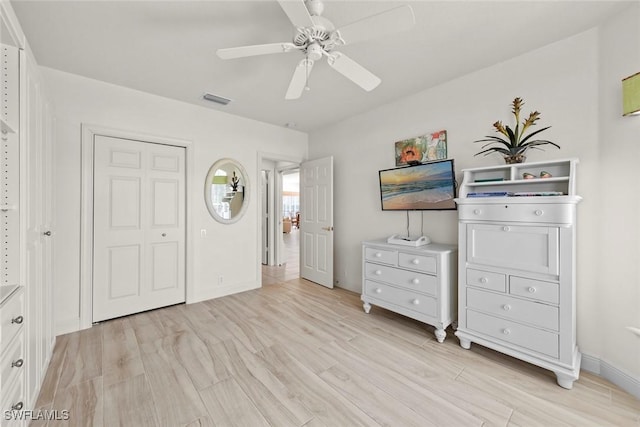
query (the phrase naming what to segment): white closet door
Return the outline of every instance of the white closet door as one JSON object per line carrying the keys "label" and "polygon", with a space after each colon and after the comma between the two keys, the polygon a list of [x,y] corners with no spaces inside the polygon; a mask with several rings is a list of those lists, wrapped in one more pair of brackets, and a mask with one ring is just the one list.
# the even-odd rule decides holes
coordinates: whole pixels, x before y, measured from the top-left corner
{"label": "white closet door", "polygon": [[99,321],[178,303],[185,302],[185,148],[100,136],[96,136],[94,143],[94,256],[93,279],[93,322]]}

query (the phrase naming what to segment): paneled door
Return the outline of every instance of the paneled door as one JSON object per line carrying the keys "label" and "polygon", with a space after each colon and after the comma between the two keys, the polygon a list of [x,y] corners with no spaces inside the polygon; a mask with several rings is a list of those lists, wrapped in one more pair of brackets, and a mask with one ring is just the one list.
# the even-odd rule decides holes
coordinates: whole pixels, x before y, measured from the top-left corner
{"label": "paneled door", "polygon": [[21,139],[20,154],[22,158],[20,195],[23,212],[21,221],[24,228],[23,244],[25,261],[24,282],[27,294],[27,311],[25,317],[27,332],[27,357],[25,361],[27,379],[25,397],[32,400],[37,395],[52,346],[51,261],[52,252],[51,231],[52,215],[51,194],[52,189],[51,148],[52,120],[50,110],[43,93],[37,66],[31,57],[20,50],[21,125],[20,134]]}
{"label": "paneled door", "polygon": [[96,135],[94,141],[94,202],[93,321],[95,322],[183,302],[185,297],[185,148]]}
{"label": "paneled door", "polygon": [[300,171],[300,199],[301,207],[300,230],[301,241],[300,246],[300,273],[301,277],[332,289],[333,286],[333,157],[329,157],[301,163]]}

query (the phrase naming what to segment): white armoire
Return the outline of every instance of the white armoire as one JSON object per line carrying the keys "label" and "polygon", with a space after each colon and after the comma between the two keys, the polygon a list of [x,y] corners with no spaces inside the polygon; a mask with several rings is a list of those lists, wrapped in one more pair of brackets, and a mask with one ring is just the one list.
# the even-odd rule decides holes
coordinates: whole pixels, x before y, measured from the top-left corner
{"label": "white armoire", "polygon": [[570,389],[579,375],[581,356],[576,343],[576,279],[575,274],[576,244],[575,240],[576,208],[581,198],[575,194],[575,179],[576,159],[498,166],[463,170],[463,179],[458,200],[459,228],[458,337],[463,348],[469,349],[472,342],[485,346],[555,372],[559,386]]}
{"label": "white armoire", "polygon": [[52,162],[53,120],[38,67],[29,49],[16,17],[8,1],[0,0],[2,70],[1,101],[1,129],[0,212],[1,216],[0,279],[0,408],[3,426],[22,426],[28,421],[30,412],[24,412],[33,410],[52,352],[54,344],[51,282],[52,278],[51,252],[52,226]]}

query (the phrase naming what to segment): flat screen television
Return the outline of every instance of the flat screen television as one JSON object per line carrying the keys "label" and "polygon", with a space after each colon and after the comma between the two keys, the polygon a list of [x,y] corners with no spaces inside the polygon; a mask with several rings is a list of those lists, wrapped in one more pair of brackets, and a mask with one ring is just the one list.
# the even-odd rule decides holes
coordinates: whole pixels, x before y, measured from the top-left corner
{"label": "flat screen television", "polygon": [[389,169],[379,171],[379,177],[382,211],[407,210],[455,210],[456,185],[453,159],[435,161],[412,166]]}

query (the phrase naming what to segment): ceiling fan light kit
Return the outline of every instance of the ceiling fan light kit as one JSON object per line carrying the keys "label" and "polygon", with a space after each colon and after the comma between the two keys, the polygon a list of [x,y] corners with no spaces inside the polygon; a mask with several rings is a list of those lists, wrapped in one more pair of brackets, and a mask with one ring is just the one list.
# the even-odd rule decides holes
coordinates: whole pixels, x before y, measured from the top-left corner
{"label": "ceiling fan light kit", "polygon": [[378,77],[343,53],[332,50],[337,47],[409,29],[415,24],[415,18],[410,5],[401,6],[359,20],[338,29],[326,18],[320,15],[324,12],[324,3],[320,0],[278,0],[281,7],[295,28],[295,33],[292,42],[285,42],[221,49],[216,52],[221,59],[231,59],[277,53],[285,53],[297,50],[302,52],[305,56],[296,66],[284,99],[299,99],[305,89],[309,90],[308,82],[310,73],[315,62],[326,56],[328,65],[366,91],[374,90],[382,81]]}

